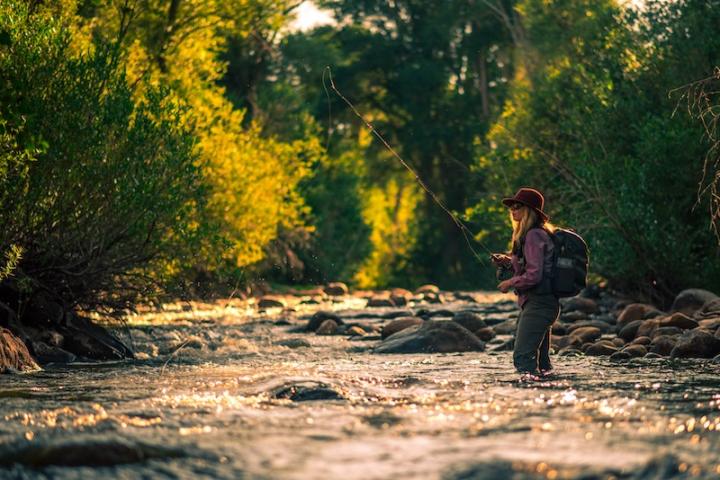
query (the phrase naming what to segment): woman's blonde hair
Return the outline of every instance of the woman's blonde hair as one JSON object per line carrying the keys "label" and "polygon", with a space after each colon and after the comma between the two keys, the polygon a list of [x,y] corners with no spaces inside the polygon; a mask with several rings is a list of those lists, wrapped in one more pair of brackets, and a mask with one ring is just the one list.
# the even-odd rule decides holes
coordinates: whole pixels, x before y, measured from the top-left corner
{"label": "woman's blonde hair", "polygon": [[512,211],[510,211],[510,217],[513,229],[512,240],[512,249],[515,250],[521,240],[532,227],[540,227],[551,233],[555,231],[556,227],[547,221],[543,223],[534,209],[524,205],[520,207],[521,215],[520,221],[515,221],[512,216]]}

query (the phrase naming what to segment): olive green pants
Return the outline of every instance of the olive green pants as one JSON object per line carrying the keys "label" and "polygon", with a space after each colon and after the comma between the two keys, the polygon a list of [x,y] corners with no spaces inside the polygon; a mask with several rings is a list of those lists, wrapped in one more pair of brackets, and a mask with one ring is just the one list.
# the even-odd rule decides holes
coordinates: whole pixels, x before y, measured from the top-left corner
{"label": "olive green pants", "polygon": [[514,365],[519,372],[538,374],[540,370],[548,370],[552,368],[549,355],[551,327],[559,315],[560,307],[558,299],[552,294],[534,294],[530,293],[524,305],[519,316],[513,354]]}

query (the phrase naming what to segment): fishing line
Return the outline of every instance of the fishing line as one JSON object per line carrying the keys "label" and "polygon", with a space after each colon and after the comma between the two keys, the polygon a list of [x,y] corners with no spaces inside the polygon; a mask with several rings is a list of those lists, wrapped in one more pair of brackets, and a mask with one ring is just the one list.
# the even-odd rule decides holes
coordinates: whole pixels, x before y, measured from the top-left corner
{"label": "fishing line", "polygon": [[382,143],[385,147],[414,177],[416,181],[441,209],[447,213],[454,223],[461,231],[469,248],[477,260],[483,264],[489,261],[478,254],[471,242],[471,238],[486,251],[491,255],[494,253],[486,247],[483,243],[474,238],[473,234],[470,230],[442,201],[425,183],[416,172],[392,147],[374,127],[337,88],[334,83],[330,66],[326,66],[323,72],[322,78],[324,87],[327,94],[327,87],[325,81],[325,72],[327,72],[330,83],[330,87],[348,106],[353,112],[365,125]]}

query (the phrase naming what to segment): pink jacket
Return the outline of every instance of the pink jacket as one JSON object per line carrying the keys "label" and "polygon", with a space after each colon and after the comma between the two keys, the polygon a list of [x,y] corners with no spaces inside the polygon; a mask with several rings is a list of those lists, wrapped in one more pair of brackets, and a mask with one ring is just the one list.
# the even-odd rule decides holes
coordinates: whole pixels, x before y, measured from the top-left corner
{"label": "pink jacket", "polygon": [[528,290],[537,285],[542,281],[544,272],[549,272],[552,266],[552,261],[554,245],[548,234],[545,230],[538,228],[532,228],[526,235],[523,250],[525,265],[523,270],[520,258],[514,250],[511,258],[514,274],[510,281],[518,296],[518,304],[522,308],[528,297]]}

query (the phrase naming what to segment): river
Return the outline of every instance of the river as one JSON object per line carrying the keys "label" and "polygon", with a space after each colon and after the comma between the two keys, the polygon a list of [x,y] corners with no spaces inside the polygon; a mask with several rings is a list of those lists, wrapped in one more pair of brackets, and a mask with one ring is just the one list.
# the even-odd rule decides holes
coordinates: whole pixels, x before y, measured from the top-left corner
{"label": "river", "polygon": [[[293,313],[272,308],[263,314],[241,302],[165,306],[161,310],[128,316],[129,325],[116,331],[139,351],[139,359],[116,363],[52,365],[37,373],[3,376],[0,391],[0,478],[19,479],[156,478],[344,479],[637,478],[720,478],[720,366],[707,361],[642,359],[616,364],[603,357],[554,357],[558,375],[549,381],[526,384],[518,382],[509,352],[481,352],[445,354],[375,354],[370,349],[379,342],[372,337],[323,336],[298,331],[314,310],[331,308],[344,315],[363,317],[365,300],[352,298],[327,305],[298,305]],[[470,308],[488,316],[515,316],[514,306],[488,293],[479,302],[437,306],[452,309]],[[382,321],[369,314],[366,322]]]}

